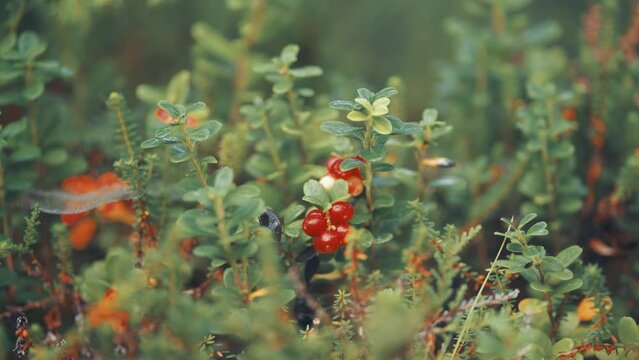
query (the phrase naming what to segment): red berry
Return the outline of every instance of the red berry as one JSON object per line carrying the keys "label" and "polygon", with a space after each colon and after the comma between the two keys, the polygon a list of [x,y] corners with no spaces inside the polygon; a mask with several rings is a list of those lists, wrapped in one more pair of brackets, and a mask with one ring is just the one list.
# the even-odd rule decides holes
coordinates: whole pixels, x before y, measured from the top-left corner
{"label": "red berry", "polygon": [[[346,179],[349,177],[355,176],[360,178],[363,178],[361,173],[358,167],[353,168],[345,171],[341,170],[341,165],[345,159],[335,156],[331,156],[326,160],[326,165],[327,169],[332,176],[339,179]],[[356,156],[353,158],[360,160],[361,162],[365,162],[365,159],[360,156]]]}
{"label": "red berry", "polygon": [[318,236],[313,238],[313,245],[315,249],[318,253],[327,254],[334,253],[339,247],[342,241],[341,235],[335,230],[326,230]]}
{"label": "red berry", "polygon": [[347,174],[346,172],[341,170],[341,164],[343,163],[344,159],[339,158],[331,162],[330,167],[328,167],[328,170],[331,175],[336,178],[343,179]]}
{"label": "red berry", "polygon": [[348,183],[348,191],[351,196],[357,196],[362,193],[363,189],[363,180],[359,177],[355,176],[351,176],[346,179]]}
{"label": "red berry", "polygon": [[330,170],[333,165],[336,161],[341,159],[341,158],[337,156],[332,155],[330,156],[329,156],[325,163],[326,165],[327,170]]}
{"label": "red berry", "polygon": [[338,201],[334,203],[329,211],[330,220],[333,225],[343,224],[348,223],[353,216],[354,212],[354,209],[350,203],[343,201]]}
{"label": "red berry", "polygon": [[[360,167],[356,167],[352,169],[351,169],[346,172],[349,177],[353,176],[363,179],[363,177],[359,168]],[[358,155],[358,156],[353,157],[353,159],[356,159],[363,163],[367,163],[365,159]]]}
{"label": "red berry", "polygon": [[344,247],[347,243],[346,242],[346,237],[351,227],[347,224],[340,224],[335,226],[336,227],[335,231],[341,236],[340,241],[341,239],[340,245]]}
{"label": "red berry", "polygon": [[305,233],[311,236],[315,236],[320,235],[322,231],[326,230],[328,226],[325,214],[321,210],[315,209],[308,213],[304,220],[302,224],[302,228]]}

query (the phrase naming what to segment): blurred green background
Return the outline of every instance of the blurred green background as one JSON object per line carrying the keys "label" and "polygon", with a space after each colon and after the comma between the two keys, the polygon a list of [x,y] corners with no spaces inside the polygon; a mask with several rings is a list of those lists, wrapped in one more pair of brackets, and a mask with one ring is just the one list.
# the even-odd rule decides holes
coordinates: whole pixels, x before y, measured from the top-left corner
{"label": "blurred green background", "polygon": [[[454,44],[445,30],[446,18],[467,16],[462,8],[463,0],[437,1],[397,0],[324,0],[320,1],[268,0],[263,29],[256,47],[257,52],[274,56],[287,43],[297,43],[302,47],[300,63],[321,65],[325,73],[319,91],[332,91],[333,96],[349,97],[353,94],[334,93],[365,86],[375,89],[383,87],[389,76],[398,75],[405,80],[408,114],[416,118],[425,106],[432,106],[437,80],[437,64],[451,61]],[[233,39],[239,37],[238,26],[245,13],[228,8],[242,1],[204,0],[173,1],[169,0],[144,1],[140,0],[118,1],[95,0],[83,2],[67,1],[66,12],[57,16],[69,18],[86,27],[86,38],[78,39],[75,34],[61,29],[56,33],[39,31],[50,29],[46,15],[39,11],[27,11],[20,27],[38,31],[55,47],[75,48],[84,55],[83,68],[92,65],[93,93],[87,95],[87,108],[101,107],[109,92],[115,89],[131,94],[139,83],[163,85],[176,73],[191,66],[190,48],[193,44],[191,29],[193,22],[202,21]],[[589,2],[574,0],[541,0],[528,5],[524,13],[531,23],[544,20],[556,20],[562,28],[563,36],[557,43],[570,54],[577,52],[581,15]],[[74,68],[74,57],[69,53],[64,64]],[[90,72],[86,69],[75,69],[80,76]]]}

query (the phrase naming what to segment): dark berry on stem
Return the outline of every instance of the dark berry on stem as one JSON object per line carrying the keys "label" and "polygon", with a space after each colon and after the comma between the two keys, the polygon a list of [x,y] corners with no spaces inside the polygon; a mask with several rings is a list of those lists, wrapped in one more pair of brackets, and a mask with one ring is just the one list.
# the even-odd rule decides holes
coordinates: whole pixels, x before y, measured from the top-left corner
{"label": "dark berry on stem", "polygon": [[352,218],[354,213],[354,209],[350,203],[343,201],[338,201],[334,203],[329,211],[330,220],[333,225],[344,224],[349,222]]}

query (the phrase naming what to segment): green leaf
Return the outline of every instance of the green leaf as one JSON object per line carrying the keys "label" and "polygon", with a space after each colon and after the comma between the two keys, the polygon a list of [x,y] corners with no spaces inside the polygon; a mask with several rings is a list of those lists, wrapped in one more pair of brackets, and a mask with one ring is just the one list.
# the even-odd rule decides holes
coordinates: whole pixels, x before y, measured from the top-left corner
{"label": "green leaf", "polygon": [[289,64],[297,61],[297,57],[300,49],[298,45],[294,44],[290,44],[286,46],[285,46],[282,51],[280,57],[282,61]]}
{"label": "green leaf", "polygon": [[330,206],[330,200],[328,194],[324,188],[318,181],[314,180],[310,180],[305,183],[303,187],[304,195],[303,200],[317,206],[322,209],[328,209]]}
{"label": "green leaf", "polygon": [[356,90],[360,98],[363,98],[369,101],[369,102],[373,102],[375,97],[375,94],[371,91],[365,88],[361,88]]}
{"label": "green leaf", "polygon": [[168,112],[170,116],[174,119],[176,119],[180,117],[181,113],[179,109],[177,107],[170,103],[166,100],[160,100],[157,105],[161,108]]}
{"label": "green leaf", "polygon": [[217,164],[218,162],[217,158],[215,156],[211,155],[210,155],[200,159],[200,164],[204,165],[211,164]]}
{"label": "green leaf", "polygon": [[346,123],[337,121],[326,121],[321,124],[320,129],[325,132],[338,136],[342,136],[355,133],[362,132],[362,128],[358,127],[352,126]]}
{"label": "green leaf", "polygon": [[140,146],[143,149],[147,149],[154,148],[162,144],[162,141],[159,139],[155,138],[151,138],[142,142]]}
{"label": "green leaf", "polygon": [[221,257],[224,255],[222,249],[215,245],[199,245],[193,249],[193,255],[200,257],[210,258],[211,259]]}
{"label": "green leaf", "polygon": [[323,72],[321,68],[317,66],[304,66],[306,67],[302,67],[293,69],[289,69],[289,74],[290,74],[295,77],[300,78],[305,78],[312,77],[321,76]]}
{"label": "green leaf", "polygon": [[436,109],[428,108],[423,111],[422,116],[422,120],[426,122],[430,125],[434,124],[438,117],[438,112]]}
{"label": "green leaf", "polygon": [[376,162],[381,160],[385,157],[386,153],[386,151],[385,146],[381,145],[377,146],[375,146],[370,149],[364,149],[360,151],[359,155],[363,157],[366,161],[371,162]]}
{"label": "green leaf", "polygon": [[550,280],[562,280],[564,281],[573,279],[574,275],[571,270],[565,269],[561,271],[552,272],[548,271],[545,276]]}
{"label": "green leaf", "polygon": [[537,291],[545,293],[549,292],[552,290],[549,286],[537,281],[532,281],[534,282],[530,282],[530,284],[531,288]]}
{"label": "green leaf", "polygon": [[391,207],[395,204],[395,199],[393,195],[389,193],[379,193],[375,198],[373,204],[373,208],[376,209]]}
{"label": "green leaf", "polygon": [[329,103],[329,107],[330,107],[334,109],[348,111],[355,110],[359,110],[363,107],[361,105],[356,103],[352,101],[344,100],[334,100]]}
{"label": "green leaf", "polygon": [[204,237],[209,238],[217,235],[216,219],[214,215],[211,211],[204,209],[189,209],[179,216],[176,222],[176,230],[180,238],[197,237]]}
{"label": "green leaf", "polygon": [[529,236],[543,236],[548,235],[547,224],[546,222],[538,222],[533,225],[526,231],[526,235]]}
{"label": "green leaf", "polygon": [[639,330],[635,321],[633,318],[627,316],[620,318],[618,329],[620,338],[624,344],[631,345],[636,345],[639,341]]}
{"label": "green leaf", "polygon": [[509,252],[516,253],[521,253],[523,250],[523,248],[521,244],[512,242],[509,242],[506,247],[506,248]]}
{"label": "green leaf", "polygon": [[566,281],[562,283],[554,289],[554,292],[557,293],[562,294],[577,290],[583,286],[583,280],[574,278]]}
{"label": "green leaf", "polygon": [[334,183],[330,190],[330,197],[332,202],[344,200],[349,199],[350,195],[348,191],[348,184],[345,180],[341,179],[337,179]]}
{"label": "green leaf", "polygon": [[389,233],[382,233],[377,236],[374,237],[373,242],[376,244],[381,244],[385,243],[389,241],[393,238],[393,234]]}
{"label": "green leaf", "polygon": [[187,133],[188,137],[193,141],[198,142],[203,142],[209,139],[213,134],[210,130],[205,127],[197,127],[199,128],[189,129]]}
{"label": "green leaf", "polygon": [[541,263],[541,267],[543,271],[548,272],[559,272],[564,270],[564,268],[561,262],[555,258],[551,256],[546,256],[542,258]]}
{"label": "green leaf", "polygon": [[233,185],[233,180],[234,176],[232,168],[226,167],[222,167],[216,172],[214,180],[214,186],[216,190],[223,194],[227,194]]}
{"label": "green leaf", "polygon": [[224,35],[217,30],[212,28],[203,22],[196,22],[191,29],[191,33],[196,42],[197,46],[202,48],[219,58],[229,61],[233,60],[237,54],[237,49],[233,42],[226,39]]}
{"label": "green leaf", "polygon": [[176,128],[176,126],[172,125],[168,125],[159,128],[154,131],[154,137],[159,139],[164,138],[170,135]]}
{"label": "green leaf", "polygon": [[568,338],[564,338],[554,344],[551,351],[552,351],[553,358],[557,358],[557,355],[562,352],[566,352],[572,350],[574,346],[574,342],[572,339]]}
{"label": "green leaf", "polygon": [[0,129],[0,135],[4,138],[9,139],[14,137],[18,135],[27,129],[27,118],[23,118],[19,120],[11,123],[1,128]]}
{"label": "green leaf", "polygon": [[352,232],[348,234],[351,236],[355,238],[357,243],[358,244],[366,248],[369,248],[373,243],[374,237],[372,233],[366,229],[365,228],[355,229],[350,231]]}
{"label": "green leaf", "polygon": [[[0,71],[0,85],[4,85],[20,77],[24,74],[24,70],[22,69],[17,69],[10,67],[6,68],[1,68]],[[0,63],[1,67],[2,63]]]}
{"label": "green leaf", "polygon": [[142,84],[136,87],[136,94],[137,98],[143,102],[151,104],[155,104],[165,96],[164,91],[156,87],[148,85]]}
{"label": "green leaf", "polygon": [[0,39],[0,53],[2,53],[10,50],[14,45],[16,41],[16,34],[13,32],[6,32],[5,36]]}
{"label": "green leaf", "polygon": [[189,160],[192,158],[193,154],[189,152],[181,145],[175,145],[171,147],[171,156],[170,161],[173,163],[181,163]]}
{"label": "green leaf", "polygon": [[222,127],[222,123],[219,121],[215,120],[211,120],[205,122],[198,127],[200,129],[207,129],[213,135],[217,134]]}
{"label": "green leaf", "polygon": [[347,171],[356,168],[364,164],[361,160],[354,158],[348,158],[343,161],[340,165],[340,169],[343,171]]}
{"label": "green leaf", "polygon": [[44,83],[38,79],[34,79],[34,81],[29,85],[23,89],[21,93],[24,98],[29,101],[35,100],[36,99],[42,95],[44,91]]}
{"label": "green leaf", "polygon": [[187,161],[191,159],[192,158],[192,154],[187,152],[179,152],[181,153],[176,153],[171,156],[170,161],[173,163],[182,163]]}
{"label": "green leaf", "polygon": [[289,205],[286,209],[281,212],[282,219],[285,224],[288,224],[292,222],[305,211],[305,207],[299,204],[295,203]]}
{"label": "green leaf", "polygon": [[387,87],[377,92],[374,97],[375,100],[381,98],[387,97],[391,97],[397,94],[398,92],[396,88],[392,87]]}
{"label": "green leaf", "polygon": [[235,188],[228,193],[225,198],[224,202],[228,205],[233,205],[238,206],[249,200],[259,198],[260,190],[257,186],[253,185],[246,184]]}
{"label": "green leaf", "polygon": [[531,213],[524,216],[519,223],[518,227],[522,228],[523,227],[529,223],[531,221],[537,217],[537,214],[533,213]]}
{"label": "green leaf", "polygon": [[40,148],[34,145],[25,145],[20,147],[9,156],[9,160],[12,162],[22,162],[34,160],[41,156],[41,152]]}
{"label": "green leaf", "polygon": [[292,83],[289,81],[281,81],[277,82],[273,85],[272,90],[274,93],[279,95],[287,93],[292,87]]}
{"label": "green leaf", "polygon": [[54,148],[49,150],[43,155],[42,160],[46,165],[55,166],[63,164],[69,158],[68,153],[65,149],[61,148]]}
{"label": "green leaf", "polygon": [[573,263],[573,262],[579,258],[583,251],[583,249],[577,245],[573,245],[561,251],[556,257],[559,262],[565,267],[567,267]]}
{"label": "green leaf", "polygon": [[236,257],[240,258],[245,257],[249,257],[253,255],[257,252],[258,248],[258,246],[256,242],[244,242],[233,246],[233,252]]}
{"label": "green leaf", "polygon": [[393,129],[392,125],[390,121],[384,117],[379,117],[375,116],[377,117],[373,117],[372,126],[373,129],[379,133],[385,135],[391,134],[393,130]]}
{"label": "green leaf", "polygon": [[223,278],[223,282],[226,288],[228,288],[237,289],[237,285],[234,278],[233,273],[233,268],[228,268],[224,271]]}
{"label": "green leaf", "polygon": [[197,102],[187,107],[186,111],[187,113],[191,113],[197,111],[201,109],[206,108],[206,104],[203,102]]}
{"label": "green leaf", "polygon": [[384,118],[391,122],[392,128],[392,135],[406,135],[415,134],[421,132],[422,130],[421,126],[417,123],[409,122],[404,122],[397,118],[391,115],[385,115]]}
{"label": "green leaf", "polygon": [[[173,104],[183,104],[186,100],[190,91],[191,76],[189,71],[183,70],[174,75],[169,82],[167,86],[166,95],[167,101]],[[178,116],[171,116],[175,119]]]}
{"label": "green leaf", "polygon": [[19,35],[18,42],[18,51],[24,58],[28,60],[32,60],[43,53],[46,49],[47,45],[42,41],[40,39],[36,33],[31,31],[26,31]]}
{"label": "green leaf", "polygon": [[386,163],[377,163],[373,164],[372,168],[374,172],[387,172],[392,171],[394,170],[394,166],[392,164]]}

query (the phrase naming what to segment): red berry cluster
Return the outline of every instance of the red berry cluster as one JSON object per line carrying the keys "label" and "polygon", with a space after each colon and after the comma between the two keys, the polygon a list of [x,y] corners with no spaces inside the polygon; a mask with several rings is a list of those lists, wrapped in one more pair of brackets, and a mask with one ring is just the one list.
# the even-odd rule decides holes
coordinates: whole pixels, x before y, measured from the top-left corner
{"label": "red berry cluster", "polygon": [[[330,156],[326,162],[326,167],[330,176],[336,179],[342,179],[347,181],[349,189],[348,189],[350,196],[358,196],[363,190],[363,177],[360,171],[357,167],[344,171],[340,168],[344,159],[336,156]],[[355,156],[354,158],[364,162],[367,160],[359,156]]]}
{"label": "red berry cluster", "polygon": [[349,229],[348,223],[354,215],[354,208],[350,203],[343,201],[338,201],[333,203],[330,209],[326,212],[316,209],[309,212],[306,216],[302,224],[302,228],[305,233],[313,237],[313,243],[315,250],[319,253],[334,253],[341,246],[346,245],[345,239]]}

